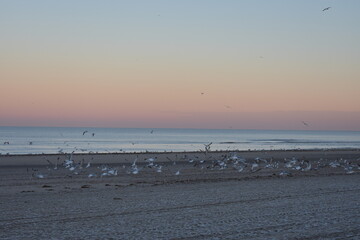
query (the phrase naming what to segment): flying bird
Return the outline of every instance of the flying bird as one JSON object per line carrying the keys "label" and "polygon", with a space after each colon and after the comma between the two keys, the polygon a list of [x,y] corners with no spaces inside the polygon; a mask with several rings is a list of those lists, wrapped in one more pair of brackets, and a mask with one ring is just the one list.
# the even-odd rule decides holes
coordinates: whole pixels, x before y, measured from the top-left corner
{"label": "flying bird", "polygon": [[309,127],[309,124],[303,121],[302,122],[305,126]]}
{"label": "flying bird", "polygon": [[87,130],[83,132],[83,135],[85,135],[88,131]]}
{"label": "flying bird", "polygon": [[210,148],[212,144],[212,142],[208,143],[210,144],[204,144],[205,148],[205,151],[206,153],[210,151]]}
{"label": "flying bird", "polygon": [[322,10],[322,11],[326,11],[330,9],[332,7],[327,7]]}

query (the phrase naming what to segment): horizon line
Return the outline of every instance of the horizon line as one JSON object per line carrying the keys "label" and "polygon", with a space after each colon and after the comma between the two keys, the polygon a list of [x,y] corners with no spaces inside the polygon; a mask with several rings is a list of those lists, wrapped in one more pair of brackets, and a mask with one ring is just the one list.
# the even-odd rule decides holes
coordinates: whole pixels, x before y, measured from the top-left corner
{"label": "horizon line", "polygon": [[182,130],[180,129],[189,130],[230,130],[251,131],[300,131],[307,132],[311,131],[326,132],[360,132],[360,130],[342,130],[337,129],[333,130],[313,129],[280,129],[260,128],[256,129],[252,128],[247,129],[245,128],[208,128],[176,127],[162,127],[164,128],[158,127],[111,127],[89,126],[33,126],[30,125],[26,126],[18,126],[20,125],[6,126],[0,125],[0,128],[17,128],[15,127],[22,128],[81,128],[102,129],[150,129],[154,130],[159,129],[177,129]]}

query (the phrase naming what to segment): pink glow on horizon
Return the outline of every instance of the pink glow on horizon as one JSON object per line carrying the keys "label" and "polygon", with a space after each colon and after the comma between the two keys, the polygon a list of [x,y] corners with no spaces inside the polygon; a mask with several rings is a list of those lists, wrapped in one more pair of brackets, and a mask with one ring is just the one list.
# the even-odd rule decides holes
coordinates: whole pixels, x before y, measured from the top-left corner
{"label": "pink glow on horizon", "polygon": [[[340,1],[326,14],[319,11],[321,3],[311,0],[295,2],[274,1],[261,3],[264,7],[260,12],[256,1],[232,1],[225,4],[220,1],[209,4],[209,8],[204,8],[202,1],[189,1],[176,4],[166,2],[150,3],[143,1],[149,7],[142,9],[134,2],[115,1],[110,4],[103,4],[93,1],[86,4],[63,1],[45,3],[41,1],[18,3],[11,1],[0,2],[4,22],[0,44],[0,125],[23,126],[70,126],[204,128],[271,129],[334,130],[360,130],[360,70],[359,66],[360,32],[355,23],[359,21],[358,7],[359,3],[355,1],[345,4]],[[311,122],[307,129],[300,121]],[[294,4],[303,11],[293,12]],[[160,17],[152,11],[163,11]]]}
{"label": "pink glow on horizon", "polygon": [[[23,116],[16,116],[13,118],[3,118],[0,125],[7,126],[57,126],[102,127],[139,128],[197,128],[220,129],[263,129],[286,130],[337,130],[360,131],[360,112],[266,112],[256,113],[252,112],[238,113],[189,113],[167,112],[159,112],[150,116],[146,116],[147,113],[135,113],[131,115],[125,115],[121,117],[116,117],[110,118],[95,114],[89,115],[80,114],[75,118],[71,118],[64,116],[47,114],[42,116],[21,118]],[[309,126],[305,126],[302,121],[307,122]]]}
{"label": "pink glow on horizon", "polygon": [[318,130],[360,130],[359,105],[353,104],[360,101],[360,95],[355,93],[356,89],[348,88],[343,91],[329,91],[319,92],[315,89],[302,90],[295,86],[283,89],[278,85],[272,85],[263,84],[264,88],[260,88],[254,83],[250,83],[219,81],[220,85],[210,84],[204,88],[197,83],[192,84],[180,81],[155,81],[135,83],[123,83],[107,81],[70,82],[72,81],[54,82],[39,81],[25,82],[20,85],[12,82],[6,82],[2,85],[3,89],[0,111],[2,115],[0,119],[0,125],[41,126],[77,126],[132,127],[218,128],[259,129],[307,129],[299,123],[306,121],[314,122],[311,129]]}

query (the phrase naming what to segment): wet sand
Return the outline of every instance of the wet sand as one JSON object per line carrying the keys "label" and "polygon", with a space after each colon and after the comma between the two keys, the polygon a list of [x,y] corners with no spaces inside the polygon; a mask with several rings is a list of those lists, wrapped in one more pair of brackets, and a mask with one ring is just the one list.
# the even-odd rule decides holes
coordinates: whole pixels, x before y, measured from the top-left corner
{"label": "wet sand", "polygon": [[[65,155],[9,156],[0,156],[0,239],[207,239],[360,239],[360,171],[357,167],[360,162],[360,152],[355,150],[333,151],[286,151],[236,152],[237,156],[245,158],[248,166],[240,172],[229,161],[225,169],[213,163],[233,155],[227,152],[206,153],[170,153],[73,155],[74,161],[79,163],[83,160],[84,166],[77,174],[59,165],[57,170],[53,169],[57,159],[63,163]],[[286,167],[285,163],[293,158],[313,164],[311,170],[305,171]],[[154,168],[147,167],[149,157],[156,157],[156,162],[164,167],[159,174]],[[115,176],[99,176],[104,164],[118,172]],[[256,157],[279,163],[278,168],[268,168]],[[136,174],[129,172],[130,167],[136,157],[140,172]],[[345,171],[344,164],[353,166],[351,173]],[[330,162],[340,163],[344,166],[330,167]],[[41,173],[45,175],[43,179],[36,178],[34,173]],[[259,167],[252,172],[251,165],[258,162]],[[88,178],[89,173],[98,173],[96,178]],[[91,167],[85,168],[87,161],[91,161]],[[195,163],[205,160],[201,165]],[[290,174],[281,175],[285,171]]]}

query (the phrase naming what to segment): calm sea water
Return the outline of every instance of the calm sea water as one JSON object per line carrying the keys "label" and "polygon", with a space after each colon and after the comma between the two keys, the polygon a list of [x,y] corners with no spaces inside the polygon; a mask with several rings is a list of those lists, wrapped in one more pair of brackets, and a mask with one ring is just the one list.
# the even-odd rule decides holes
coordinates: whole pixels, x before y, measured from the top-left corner
{"label": "calm sea water", "polygon": [[59,152],[70,153],[74,151],[77,153],[98,152],[135,152],[156,151],[160,152],[167,151],[196,151],[200,149],[204,150],[204,144],[208,144],[212,142],[211,150],[242,150],[299,149],[315,149],[360,148],[360,132],[338,131],[309,131],[235,130],[229,129],[225,130],[203,129],[135,129],[113,128],[68,128],[46,127],[0,127],[0,154],[24,154],[57,153]]}

